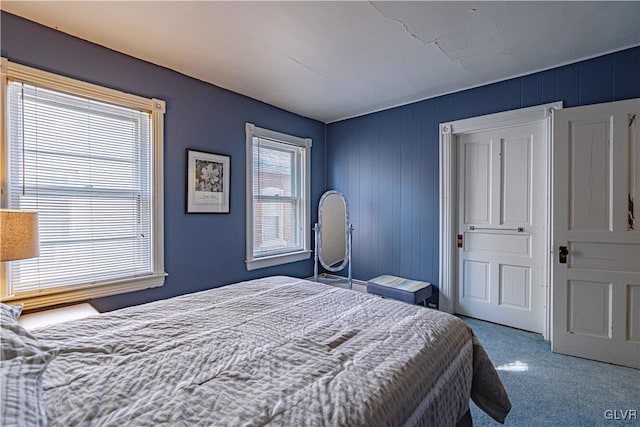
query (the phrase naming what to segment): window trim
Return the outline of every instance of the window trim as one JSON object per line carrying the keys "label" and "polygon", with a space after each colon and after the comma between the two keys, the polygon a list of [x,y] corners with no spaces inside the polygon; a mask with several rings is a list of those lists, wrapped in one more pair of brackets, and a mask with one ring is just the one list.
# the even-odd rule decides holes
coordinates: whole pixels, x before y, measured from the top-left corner
{"label": "window trim", "polygon": [[163,100],[143,97],[70,78],[12,62],[2,56],[0,60],[0,187],[0,207],[8,207],[8,175],[7,160],[8,144],[6,130],[6,105],[8,80],[18,81],[118,105],[149,112],[151,116],[152,126],[152,144],[150,156],[152,184],[151,193],[153,198],[151,218],[152,224],[152,274],[135,278],[113,280],[94,285],[83,285],[50,289],[17,295],[10,295],[7,270],[4,263],[0,263],[0,293],[2,302],[23,303],[26,309],[39,308],[59,304],[73,302],[162,286],[167,275],[164,269],[164,158],[164,115],[167,107]]}
{"label": "window trim", "polygon": [[[245,262],[247,270],[252,270],[299,261],[310,258],[311,254],[310,246],[311,242],[310,195],[310,177],[312,140],[308,138],[302,138],[258,127],[251,123],[245,123],[246,139],[246,258]],[[278,254],[255,257],[253,247],[253,137],[262,138],[293,145],[305,148],[301,174],[305,181],[302,189],[303,209],[303,249]]]}

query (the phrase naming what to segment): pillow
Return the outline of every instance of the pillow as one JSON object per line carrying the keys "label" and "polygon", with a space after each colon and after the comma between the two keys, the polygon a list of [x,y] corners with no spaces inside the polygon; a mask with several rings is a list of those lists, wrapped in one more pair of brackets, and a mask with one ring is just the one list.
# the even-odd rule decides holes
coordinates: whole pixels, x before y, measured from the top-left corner
{"label": "pillow", "polygon": [[46,415],[42,401],[42,375],[50,362],[59,352],[59,348],[41,343],[23,327],[17,324],[16,320],[22,307],[6,308],[10,306],[0,307],[2,321],[0,328],[0,339],[2,343],[0,354],[0,394],[2,398],[0,402],[0,423],[4,426],[46,426]]}
{"label": "pillow", "polygon": [[11,306],[0,303],[0,324],[11,323],[15,323],[22,311],[23,305],[21,304],[17,306]]}

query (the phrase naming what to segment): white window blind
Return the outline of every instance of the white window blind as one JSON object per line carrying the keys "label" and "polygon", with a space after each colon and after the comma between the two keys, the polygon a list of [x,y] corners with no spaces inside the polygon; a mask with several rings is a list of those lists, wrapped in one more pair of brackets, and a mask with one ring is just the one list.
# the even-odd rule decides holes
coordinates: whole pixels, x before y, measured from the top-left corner
{"label": "white window blind", "polygon": [[256,127],[247,123],[247,266],[249,270],[310,258],[310,212],[309,208],[310,168],[310,156],[311,140],[296,137]]}
{"label": "white window blind", "polygon": [[152,255],[152,203],[151,196],[152,126],[150,113],[15,81],[8,84],[7,115],[9,208],[37,210],[39,218],[40,240],[40,257],[10,262],[10,288],[15,295],[54,288],[88,286],[153,274]]}

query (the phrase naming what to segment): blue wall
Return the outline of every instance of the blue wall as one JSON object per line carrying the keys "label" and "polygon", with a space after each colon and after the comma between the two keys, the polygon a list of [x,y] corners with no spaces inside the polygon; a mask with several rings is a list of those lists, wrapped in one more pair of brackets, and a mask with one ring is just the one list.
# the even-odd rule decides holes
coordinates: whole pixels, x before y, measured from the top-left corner
{"label": "blue wall", "polygon": [[582,105],[640,97],[640,46],[578,63],[443,96],[327,125],[327,187],[346,193],[355,230],[353,237],[353,273],[355,278],[366,280],[381,274],[391,274],[438,283],[439,195],[439,123],[562,100],[565,108]]}
{"label": "blue wall", "polygon": [[[325,127],[323,123],[302,117],[238,94],[70,36],[9,14],[1,12],[1,55],[12,61],[147,97],[166,100],[165,136],[165,267],[169,275],[163,287],[94,300],[92,304],[103,311],[209,288],[242,280],[274,274],[283,274],[304,277],[312,275],[313,265],[311,260],[248,272],[245,267],[245,122],[293,135],[312,138],[312,206],[316,206],[324,189],[324,152]],[[231,155],[231,214],[185,214],[186,148]],[[317,221],[314,213],[311,221]]]}

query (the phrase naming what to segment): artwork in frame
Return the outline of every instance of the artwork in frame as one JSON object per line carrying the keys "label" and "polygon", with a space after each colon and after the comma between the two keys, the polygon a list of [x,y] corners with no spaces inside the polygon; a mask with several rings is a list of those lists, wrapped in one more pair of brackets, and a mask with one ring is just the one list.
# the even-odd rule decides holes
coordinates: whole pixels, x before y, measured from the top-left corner
{"label": "artwork in frame", "polygon": [[230,213],[230,156],[210,153],[192,150],[188,150],[187,183],[187,213]]}

